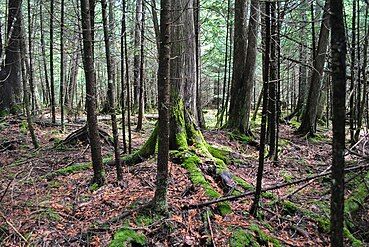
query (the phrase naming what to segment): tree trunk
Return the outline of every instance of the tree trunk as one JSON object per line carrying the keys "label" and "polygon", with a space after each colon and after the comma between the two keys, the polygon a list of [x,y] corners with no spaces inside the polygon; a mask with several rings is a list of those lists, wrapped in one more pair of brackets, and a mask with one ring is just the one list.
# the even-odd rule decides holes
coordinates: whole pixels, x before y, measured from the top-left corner
{"label": "tree trunk", "polygon": [[101,146],[98,130],[96,111],[96,78],[94,65],[93,52],[93,39],[91,27],[91,13],[95,12],[91,8],[91,6],[94,6],[93,0],[81,0],[81,10],[83,42],[83,58],[85,75],[86,83],[86,100],[87,116],[89,136],[90,140],[92,163],[93,164],[94,176],[91,183],[95,183],[100,186],[104,184],[105,180],[104,175],[104,170],[102,165]]}
{"label": "tree trunk", "polygon": [[31,8],[31,0],[27,0],[27,4],[28,30],[28,48],[29,56],[28,54],[29,60],[29,68],[30,70],[28,71],[29,77],[29,83],[31,95],[31,114],[33,115],[35,110],[37,110],[37,106],[35,88],[34,81],[33,62],[33,57],[32,50],[33,52],[32,45],[32,27]]}
{"label": "tree trunk", "polygon": [[138,91],[139,89],[138,95],[139,93],[138,106],[138,120],[137,124],[136,131],[138,131],[142,130],[144,115],[145,104],[144,97],[145,82],[144,77],[144,43],[145,15],[145,6],[143,1],[142,6],[142,13],[141,28],[141,32],[140,53],[140,57],[139,78],[139,84]]}
{"label": "tree trunk", "polygon": [[319,38],[317,50],[315,53],[314,68],[312,72],[311,81],[307,100],[305,109],[302,116],[302,121],[301,125],[297,131],[298,134],[304,135],[309,134],[314,135],[316,131],[316,127],[317,107],[320,95],[321,86],[321,82],[323,70],[326,59],[326,55],[328,46],[330,25],[329,18],[329,14],[330,0],[326,0],[321,28]]}
{"label": "tree trunk", "polygon": [[0,112],[7,112],[14,113],[18,112],[18,108],[20,108],[16,106],[21,102],[21,93],[22,89],[21,78],[21,58],[20,54],[21,32],[21,8],[22,0],[13,0],[8,2],[8,20],[7,37],[9,37],[9,40],[5,49],[5,60],[0,72],[0,94],[2,98],[0,102]]}
{"label": "tree trunk", "polygon": [[338,247],[343,246],[344,205],[344,168],[345,132],[345,120],[346,86],[346,45],[345,30],[343,18],[343,5],[342,0],[331,0],[331,12],[330,19],[332,27],[331,40],[332,74],[333,106],[333,130],[332,153],[332,163],[331,206],[331,246]]}
{"label": "tree trunk", "polygon": [[64,124],[64,94],[65,72],[64,65],[65,61],[64,56],[64,0],[61,0],[61,10],[60,29],[60,53],[61,51],[60,58],[61,59],[60,66],[60,105],[61,113],[60,111],[61,119],[61,129],[63,132],[65,127]]}
{"label": "tree trunk", "polygon": [[[232,130],[236,130],[242,133],[248,133],[250,130],[249,117],[250,119],[251,104],[255,70],[256,66],[257,44],[257,38],[259,30],[259,0],[252,0],[250,7],[250,17],[247,38],[247,43],[244,39],[247,37],[243,34],[245,28],[239,24],[235,27],[234,61],[233,75],[229,113],[229,119],[227,123],[227,127]],[[240,13],[242,16],[240,22],[246,13]],[[235,45],[240,41],[239,48]],[[242,28],[238,32],[236,29]],[[242,50],[246,48],[246,52]]]}
{"label": "tree trunk", "polygon": [[161,0],[160,29],[160,35],[161,45],[159,51],[158,87],[158,110],[159,114],[158,127],[158,159],[157,164],[156,189],[154,199],[153,201],[158,212],[162,212],[167,213],[168,209],[167,199],[168,177],[169,142],[169,123],[170,93],[169,89],[170,77],[170,71],[169,67],[170,63],[170,0]]}
{"label": "tree trunk", "polygon": [[256,189],[253,203],[251,207],[250,212],[253,216],[257,215],[261,193],[262,185],[262,181],[264,169],[264,155],[266,139],[267,121],[268,104],[269,90],[269,81],[270,59],[270,45],[271,41],[270,39],[271,35],[270,18],[270,12],[271,2],[264,2],[265,9],[263,12],[263,23],[265,27],[265,31],[263,37],[263,46],[264,50],[263,57],[263,100],[262,117],[260,138],[259,161],[257,176],[256,181]]}
{"label": "tree trunk", "polygon": [[39,5],[40,11],[40,23],[41,41],[41,47],[42,55],[43,67],[45,75],[46,93],[46,103],[48,106],[51,101],[50,83],[49,82],[48,71],[46,59],[46,53],[45,42],[43,26],[43,21],[44,23],[43,17],[43,13],[42,4]]}
{"label": "tree trunk", "polygon": [[53,28],[54,10],[54,0],[51,0],[50,3],[51,8],[50,13],[50,77],[51,97],[51,104],[52,118],[52,122],[55,123],[56,123],[56,111],[55,106],[56,108],[55,98],[55,94],[54,75],[54,66],[53,47],[54,43],[53,38],[54,37],[53,32],[54,26]]}
{"label": "tree trunk", "polygon": [[118,181],[122,180],[122,169],[120,164],[120,160],[119,143],[117,122],[115,108],[115,87],[114,89],[115,81],[115,64],[111,52],[111,42],[112,30],[108,27],[111,27],[111,23],[108,23],[107,4],[107,0],[101,0],[102,8],[102,14],[104,34],[105,50],[107,67],[108,81],[108,90],[109,112],[111,115],[112,129],[113,133],[115,162],[117,175],[117,179]]}
{"label": "tree trunk", "polygon": [[141,44],[142,38],[141,40],[142,28],[142,18],[143,4],[143,0],[136,0],[136,15],[135,26],[134,47],[134,62],[133,66],[134,76],[134,80],[133,84],[134,88],[133,102],[134,106],[134,111],[137,111],[137,109],[139,105],[140,91],[139,93],[140,81],[140,75],[141,55],[140,57]]}

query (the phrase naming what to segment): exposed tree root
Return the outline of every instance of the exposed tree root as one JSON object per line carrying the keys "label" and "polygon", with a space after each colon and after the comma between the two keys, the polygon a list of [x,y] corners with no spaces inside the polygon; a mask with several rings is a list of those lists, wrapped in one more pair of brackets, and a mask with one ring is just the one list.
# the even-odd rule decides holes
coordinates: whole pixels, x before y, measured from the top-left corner
{"label": "exposed tree root", "polygon": [[[89,138],[88,129],[87,125],[84,125],[83,127],[69,134],[60,144],[67,145],[74,145],[78,143],[79,142],[83,142],[81,143],[88,144],[89,142]],[[99,135],[101,140],[108,145],[112,146],[113,144],[112,137],[105,131],[101,129],[99,129]]]}

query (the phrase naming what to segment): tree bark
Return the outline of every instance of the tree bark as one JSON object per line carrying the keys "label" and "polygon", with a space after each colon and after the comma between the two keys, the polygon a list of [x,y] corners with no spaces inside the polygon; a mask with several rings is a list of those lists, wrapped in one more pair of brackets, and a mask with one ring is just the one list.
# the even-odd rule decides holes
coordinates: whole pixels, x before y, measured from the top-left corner
{"label": "tree bark", "polygon": [[[239,131],[241,133],[249,133],[250,129],[249,119],[250,117],[252,94],[254,82],[254,77],[256,65],[257,45],[257,38],[259,30],[259,0],[252,0],[250,6],[250,17],[247,37],[247,41],[241,40],[246,38],[246,33],[242,36],[245,28],[239,23],[235,28],[234,59],[233,76],[229,111],[229,119],[226,126],[230,129]],[[246,14],[242,12],[238,14],[243,16]],[[241,33],[235,29],[240,29]],[[241,44],[236,45],[239,41]],[[242,19],[236,22],[242,21]],[[247,49],[244,52],[243,49]]]}
{"label": "tree bark", "polygon": [[326,55],[328,46],[330,25],[329,18],[329,14],[330,0],[326,0],[324,8],[323,18],[321,27],[320,32],[317,50],[315,54],[316,59],[312,62],[314,63],[308,95],[305,109],[302,116],[302,121],[301,125],[297,131],[298,134],[304,135],[308,134],[315,135],[316,129],[317,107],[320,95],[322,77],[324,66],[326,59]]}
{"label": "tree bark", "polygon": [[331,208],[331,246],[338,247],[343,246],[344,205],[344,161],[345,139],[345,120],[346,86],[346,43],[345,30],[343,18],[343,5],[342,0],[330,0],[331,2],[330,19],[332,27],[331,34],[331,46],[332,68],[333,111],[333,130],[332,153],[332,161]]}
{"label": "tree bark", "polygon": [[157,211],[167,213],[168,209],[167,199],[168,177],[169,142],[169,132],[170,96],[170,71],[169,67],[170,63],[170,0],[161,0],[160,27],[160,41],[159,58],[158,81],[158,109],[159,113],[158,128],[158,158],[157,165],[156,188],[154,199],[154,203]]}
{"label": "tree bark", "polygon": [[8,23],[7,32],[8,42],[5,48],[5,60],[0,72],[0,95],[3,97],[0,101],[0,112],[6,112],[15,113],[19,110],[17,106],[21,101],[21,93],[22,89],[21,78],[21,58],[20,54],[21,32],[21,8],[22,0],[14,0],[12,1],[8,1]]}
{"label": "tree bark", "polygon": [[145,15],[145,6],[144,2],[142,2],[141,31],[140,53],[140,57],[139,78],[139,84],[138,91],[139,89],[138,95],[139,93],[138,106],[138,115],[136,131],[138,131],[142,130],[143,125],[144,113],[145,106],[144,93],[145,88],[144,71],[144,43]]}
{"label": "tree bark", "polygon": [[136,18],[135,23],[134,50],[134,60],[133,64],[134,80],[133,85],[134,89],[133,104],[136,112],[139,105],[139,99],[140,95],[139,91],[140,83],[140,71],[141,59],[140,52],[141,48],[142,22],[143,0],[136,0]]}
{"label": "tree bark", "polygon": [[60,29],[60,53],[61,51],[60,58],[61,59],[60,66],[60,105],[61,125],[61,129],[63,132],[65,127],[64,124],[64,94],[65,74],[65,70],[64,65],[65,61],[64,56],[65,56],[64,49],[64,0],[61,0],[61,10]]}
{"label": "tree bark", "polygon": [[104,170],[102,165],[101,146],[98,130],[96,111],[96,78],[94,65],[93,52],[93,39],[91,27],[91,13],[94,13],[90,6],[94,6],[93,0],[81,0],[81,8],[83,43],[83,58],[85,75],[86,83],[86,100],[87,116],[89,136],[90,140],[92,163],[93,164],[94,176],[91,182],[102,186],[105,181],[104,174]]}
{"label": "tree bark", "polygon": [[46,57],[45,38],[44,39],[43,21],[44,23],[43,17],[43,13],[42,4],[39,5],[40,11],[40,23],[41,47],[42,55],[43,67],[45,75],[46,93],[46,103],[48,106],[51,101],[50,83],[49,82],[48,71]]}
{"label": "tree bark", "polygon": [[53,28],[54,12],[54,0],[51,0],[50,3],[51,8],[50,11],[50,77],[51,97],[51,104],[52,118],[52,122],[55,123],[56,123],[56,111],[55,94],[54,75],[54,61],[53,50],[54,40],[53,42],[54,37],[53,33],[54,27]]}
{"label": "tree bark", "polygon": [[108,23],[107,4],[107,0],[101,0],[102,10],[102,14],[104,34],[105,50],[107,67],[108,81],[108,90],[109,112],[111,115],[112,129],[113,133],[115,162],[117,175],[117,179],[118,181],[122,180],[122,169],[120,163],[120,158],[119,143],[117,121],[116,117],[115,102],[115,87],[114,89],[115,81],[115,64],[111,52],[111,39],[112,31],[110,28],[112,23]]}

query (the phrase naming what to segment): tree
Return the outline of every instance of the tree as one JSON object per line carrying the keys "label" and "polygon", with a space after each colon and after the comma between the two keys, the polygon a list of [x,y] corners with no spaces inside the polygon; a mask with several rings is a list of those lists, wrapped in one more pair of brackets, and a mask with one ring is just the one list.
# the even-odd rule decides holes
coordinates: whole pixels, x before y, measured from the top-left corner
{"label": "tree", "polygon": [[247,42],[246,39],[246,33],[243,21],[245,15],[244,11],[245,7],[241,5],[243,1],[239,1],[240,6],[237,6],[237,0],[236,4],[237,8],[243,8],[235,12],[235,23],[234,56],[234,62],[229,113],[229,119],[227,123],[227,128],[238,131],[241,133],[248,133],[250,129],[249,122],[251,107],[251,103],[256,63],[257,47],[257,39],[259,27],[259,0],[252,0],[250,6],[250,16],[247,37]]}
{"label": "tree", "polygon": [[259,159],[258,170],[256,180],[256,186],[253,204],[250,209],[250,213],[254,216],[256,216],[258,210],[261,193],[262,187],[262,183],[264,168],[264,154],[266,141],[267,121],[268,107],[269,99],[270,66],[271,38],[271,23],[270,25],[271,17],[271,3],[266,1],[264,5],[265,9],[263,12],[264,17],[262,18],[265,29],[263,36],[263,45],[264,49],[263,58],[263,91],[262,89],[263,96],[262,117],[260,138]]}
{"label": "tree", "polygon": [[144,57],[144,53],[145,27],[145,5],[143,1],[142,6],[142,14],[141,19],[142,17],[141,24],[141,32],[140,37],[141,35],[140,48],[140,62],[139,73],[138,100],[138,115],[136,131],[142,130],[143,124],[145,106],[144,93],[145,88],[144,67],[144,61],[145,61]]}
{"label": "tree", "polygon": [[55,123],[56,121],[56,110],[55,93],[54,74],[54,58],[53,54],[54,48],[53,50],[54,40],[54,34],[53,36],[54,28],[53,24],[54,16],[54,0],[51,0],[50,3],[50,44],[49,50],[50,48],[50,79],[51,99],[51,104],[52,118],[52,122]]}
{"label": "tree", "polygon": [[158,81],[158,110],[159,114],[158,127],[158,158],[157,165],[156,188],[154,199],[154,206],[158,212],[162,212],[166,213],[168,211],[167,198],[168,176],[169,143],[169,117],[170,99],[169,95],[170,77],[170,67],[169,69],[170,61],[170,0],[161,0],[160,27],[160,37],[159,58]]}
{"label": "tree", "polygon": [[330,0],[326,0],[320,32],[317,50],[312,52],[316,53],[315,54],[313,62],[313,67],[309,90],[305,108],[302,115],[302,121],[297,133],[303,135],[309,134],[314,135],[316,131],[316,123],[318,104],[320,96],[321,83],[324,66],[326,59],[326,55],[328,47],[329,39],[329,31],[330,27],[329,14]]}
{"label": "tree", "polygon": [[114,144],[114,152],[115,162],[117,174],[117,181],[122,180],[122,169],[120,164],[120,160],[119,143],[117,122],[115,108],[115,87],[114,89],[115,81],[115,64],[111,52],[111,31],[110,29],[111,23],[108,23],[109,19],[108,20],[107,7],[107,0],[101,0],[102,8],[102,13],[104,33],[104,37],[106,58],[108,79],[108,91],[109,111],[111,118],[113,134]]}
{"label": "tree", "polygon": [[83,42],[83,61],[85,74],[86,86],[86,100],[87,116],[88,128],[91,150],[92,163],[94,172],[94,176],[91,183],[95,183],[100,186],[104,184],[105,180],[104,175],[104,170],[102,165],[101,146],[98,130],[97,118],[96,113],[96,78],[94,65],[93,46],[93,37],[91,28],[91,24],[92,20],[91,15],[94,11],[92,6],[94,6],[94,0],[81,0],[81,10]]}
{"label": "tree", "polygon": [[16,113],[18,108],[17,106],[21,101],[21,93],[22,89],[21,78],[21,59],[20,54],[21,32],[21,10],[22,0],[16,0],[12,1],[8,1],[8,19],[7,36],[9,39],[5,48],[5,57],[4,64],[0,61],[1,66],[0,77],[0,95],[2,96],[0,102],[0,112],[7,112]]}
{"label": "tree", "polygon": [[65,61],[64,56],[65,58],[64,47],[64,0],[61,0],[61,10],[60,29],[60,50],[61,54],[60,73],[60,93],[59,91],[60,97],[60,106],[61,126],[61,130],[64,131],[64,90],[65,78],[64,74],[65,70],[64,65]]}
{"label": "tree", "polygon": [[346,77],[346,44],[345,29],[343,17],[343,4],[342,0],[331,0],[331,8],[330,21],[332,26],[331,33],[331,41],[332,75],[333,107],[333,130],[332,153],[331,198],[331,246],[338,247],[343,246],[344,203],[344,171],[345,129]]}
{"label": "tree", "polygon": [[134,77],[133,87],[134,85],[134,94],[133,98],[134,102],[134,107],[137,111],[137,108],[139,104],[140,93],[139,89],[140,85],[140,73],[141,57],[140,52],[141,48],[141,44],[142,38],[141,40],[142,30],[142,24],[143,0],[136,0],[136,14],[135,27],[134,34],[135,32],[134,41],[134,61],[133,65]]}

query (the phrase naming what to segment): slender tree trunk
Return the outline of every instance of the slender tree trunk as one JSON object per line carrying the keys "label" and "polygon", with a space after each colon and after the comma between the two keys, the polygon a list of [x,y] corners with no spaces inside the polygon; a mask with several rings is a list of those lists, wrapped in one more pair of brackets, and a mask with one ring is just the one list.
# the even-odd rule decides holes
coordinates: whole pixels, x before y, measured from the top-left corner
{"label": "slender tree trunk", "polygon": [[61,117],[61,129],[63,132],[65,128],[64,123],[64,93],[65,73],[64,62],[65,64],[64,53],[64,0],[61,0],[61,10],[60,29],[60,50],[61,54],[60,73],[60,105],[61,113],[60,111]]}
{"label": "slender tree trunk", "polygon": [[154,25],[155,37],[157,47],[157,51],[159,54],[160,39],[160,35],[159,24],[157,12],[156,7],[156,0],[151,0],[151,6],[153,22]]}
{"label": "slender tree trunk", "polygon": [[261,193],[262,185],[262,181],[264,169],[264,155],[266,139],[267,121],[268,104],[269,90],[269,81],[270,59],[270,49],[271,39],[270,41],[271,33],[270,18],[270,14],[271,2],[264,2],[265,9],[263,12],[263,23],[265,27],[265,35],[263,35],[263,45],[264,49],[263,60],[263,104],[262,114],[261,131],[260,138],[259,161],[258,170],[257,174],[256,183],[256,189],[253,203],[251,207],[250,212],[253,216],[257,215]]}
{"label": "slender tree trunk", "polygon": [[48,106],[51,101],[50,83],[49,82],[48,71],[46,57],[45,38],[44,39],[43,21],[44,23],[43,16],[43,10],[41,2],[39,5],[40,11],[40,20],[41,44],[42,57],[44,73],[45,73],[46,95],[47,93],[46,99],[47,99],[46,103]]}
{"label": "slender tree trunk", "polygon": [[276,145],[276,120],[277,122],[276,116],[277,110],[276,106],[277,86],[278,75],[277,52],[277,46],[276,42],[277,36],[277,32],[276,9],[276,2],[272,2],[270,11],[271,11],[271,42],[270,47],[270,76],[269,89],[268,116],[269,148],[269,152],[268,156],[272,158],[275,153]]}
{"label": "slender tree trunk", "polygon": [[[125,104],[125,73],[128,73],[128,67],[127,67],[125,72],[125,49],[124,51],[125,45],[125,39],[126,35],[125,24],[125,0],[123,0],[123,6],[122,10],[123,14],[122,17],[121,36],[120,43],[121,41],[120,48],[120,57],[121,73],[120,77],[121,81],[121,97],[122,117],[122,127],[123,147],[123,152],[127,154],[126,130],[126,126],[125,125],[126,121],[125,116],[126,111]],[[126,89],[128,94],[129,90]]]}
{"label": "slender tree trunk", "polygon": [[141,28],[141,32],[140,53],[140,57],[139,78],[139,83],[138,92],[139,96],[138,103],[138,120],[137,124],[136,131],[138,131],[142,130],[144,115],[145,104],[144,97],[144,89],[145,85],[144,74],[144,38],[145,32],[144,34],[145,24],[145,5],[143,0],[142,5],[142,13]]}
{"label": "slender tree trunk", "polygon": [[94,175],[92,182],[97,184],[100,186],[104,184],[105,180],[104,175],[104,171],[102,163],[101,149],[101,145],[98,130],[98,126],[96,112],[96,78],[94,65],[93,52],[93,39],[91,27],[91,13],[95,12],[90,8],[94,5],[93,0],[81,0],[81,10],[83,37],[83,55],[84,67],[86,83],[86,100],[87,116],[89,136],[91,149],[91,153]]}
{"label": "slender tree trunk", "polygon": [[[23,30],[22,29],[20,34],[21,36],[21,47],[20,51],[21,55],[21,71],[22,77],[23,97],[23,101],[25,108],[26,115],[27,121],[27,126],[31,136],[32,143],[35,149],[39,148],[39,144],[33,125],[32,116],[30,108],[30,102],[29,104],[30,94],[28,88],[27,81],[27,77],[29,82],[30,82],[31,78],[30,72],[30,68],[29,64],[27,67],[27,62],[25,57],[27,53],[25,39]],[[27,73],[26,70],[25,65],[27,68]]]}
{"label": "slender tree trunk", "polygon": [[51,104],[52,118],[52,122],[55,123],[56,121],[56,111],[55,94],[54,75],[54,58],[53,53],[54,37],[53,32],[54,26],[53,28],[54,12],[54,0],[51,0],[50,3],[51,8],[50,11],[50,58],[50,79],[51,99]]}
{"label": "slender tree trunk", "polygon": [[139,93],[140,81],[140,75],[141,55],[140,57],[141,44],[142,38],[141,40],[142,30],[142,18],[143,4],[143,0],[136,0],[136,14],[135,27],[134,48],[134,62],[133,66],[134,76],[134,80],[133,84],[134,88],[133,102],[134,106],[134,111],[137,111],[137,109],[139,105],[140,91]]}
{"label": "slender tree trunk", "polygon": [[34,80],[33,65],[32,42],[32,27],[31,8],[31,1],[29,0],[27,2],[27,7],[28,27],[28,48],[29,56],[28,54],[29,60],[29,65],[30,69],[29,74],[29,81],[31,96],[31,114],[33,115],[35,110],[37,109],[37,105],[36,98]]}
{"label": "slender tree trunk", "polygon": [[321,84],[321,80],[323,72],[324,65],[326,60],[326,56],[328,45],[330,24],[329,21],[329,1],[331,0],[326,0],[324,8],[323,18],[319,38],[318,45],[314,62],[314,68],[312,72],[311,81],[307,99],[306,106],[304,112],[302,116],[302,121],[301,125],[297,131],[299,134],[304,135],[309,134],[314,135],[316,131],[316,127],[317,107],[320,95]]}
{"label": "slender tree trunk", "polygon": [[158,159],[157,163],[156,190],[155,192],[154,201],[157,211],[167,213],[168,211],[167,199],[168,177],[169,142],[169,129],[170,99],[169,95],[170,91],[170,71],[169,67],[170,61],[170,0],[161,0],[160,29],[160,37],[161,43],[159,51],[158,87],[158,109],[159,113],[158,128]]}
{"label": "slender tree trunk", "polygon": [[343,4],[342,0],[331,0],[331,13],[330,17],[332,28],[331,33],[332,79],[333,101],[333,131],[332,154],[332,181],[331,188],[332,192],[331,199],[331,246],[338,247],[343,246],[344,205],[344,168],[345,132],[345,119],[346,85],[346,44],[345,29],[343,19]]}
{"label": "slender tree trunk", "polygon": [[132,141],[131,134],[131,119],[130,121],[131,113],[131,97],[129,75],[128,54],[127,32],[126,27],[126,13],[127,13],[125,0],[123,0],[123,12],[122,27],[122,31],[124,34],[124,51],[125,55],[124,60],[125,60],[126,76],[126,80],[127,100],[127,116],[128,136],[128,153],[132,153],[132,144],[131,139]]}
{"label": "slender tree trunk", "polygon": [[[224,59],[224,72],[223,76],[222,93],[222,100],[221,104],[220,113],[218,110],[218,119],[217,126],[218,126],[222,127],[223,123],[224,114],[226,107],[225,101],[226,95],[227,76],[228,64],[228,55],[229,57],[228,48],[229,37],[230,21],[231,2],[232,1],[228,0],[227,5],[227,15],[226,24],[227,22],[226,29],[226,51]],[[236,3],[238,4],[238,0]]]}
{"label": "slender tree trunk", "polygon": [[355,115],[354,110],[354,98],[355,92],[354,94],[355,88],[355,70],[356,60],[355,62],[356,57],[355,53],[356,45],[356,11],[357,13],[356,6],[356,0],[353,0],[352,9],[352,30],[351,51],[351,69],[350,67],[351,73],[350,89],[349,100],[349,113],[350,119],[349,117],[350,131],[350,139],[351,145],[355,145],[354,137],[354,133],[355,129],[354,124]]}
{"label": "slender tree trunk", "polygon": [[108,80],[108,92],[109,108],[109,112],[111,115],[112,126],[114,143],[114,149],[115,161],[117,176],[118,181],[122,180],[122,169],[120,164],[120,160],[119,143],[117,122],[116,118],[115,105],[115,91],[114,87],[115,83],[115,77],[114,73],[115,69],[114,66],[115,66],[113,58],[111,52],[111,40],[112,30],[109,29],[110,26],[108,22],[107,5],[107,0],[101,0],[102,8],[102,13],[104,33],[105,48],[107,68]]}

